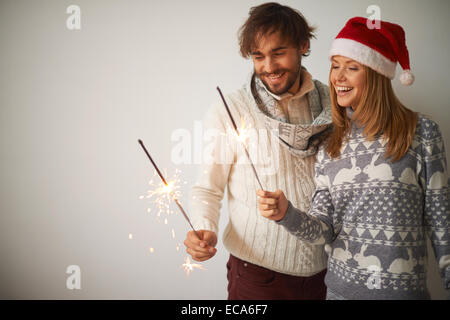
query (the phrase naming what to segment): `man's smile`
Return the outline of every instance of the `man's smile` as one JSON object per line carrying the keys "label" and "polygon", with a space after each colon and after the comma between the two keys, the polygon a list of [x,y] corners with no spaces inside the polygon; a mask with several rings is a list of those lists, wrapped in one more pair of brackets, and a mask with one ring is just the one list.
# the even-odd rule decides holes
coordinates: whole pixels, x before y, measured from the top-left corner
{"label": "man's smile", "polygon": [[278,73],[267,74],[266,73],[265,78],[268,79],[269,84],[276,85],[276,84],[280,84],[284,79],[285,72],[280,72]]}

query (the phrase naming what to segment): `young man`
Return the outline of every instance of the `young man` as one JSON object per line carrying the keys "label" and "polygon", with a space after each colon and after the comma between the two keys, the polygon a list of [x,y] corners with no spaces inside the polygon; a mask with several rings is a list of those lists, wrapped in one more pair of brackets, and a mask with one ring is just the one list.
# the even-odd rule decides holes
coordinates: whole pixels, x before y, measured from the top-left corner
{"label": "young man", "polygon": [[[301,66],[302,57],[308,54],[313,30],[298,11],[275,3],[268,3],[251,8],[249,18],[241,28],[239,38],[242,57],[253,59],[254,70],[247,84],[241,89],[225,98],[237,123],[243,120],[254,133],[246,143],[254,152],[250,152],[263,186],[269,190],[283,190],[297,207],[308,209],[315,189],[314,177],[314,165],[317,148],[331,124],[331,113],[328,87],[316,80]],[[219,138],[213,144],[213,154],[232,152],[231,162],[216,160],[202,168],[199,180],[192,190],[191,213],[193,222],[201,240],[192,232],[188,233],[185,242],[188,252],[194,260],[204,261],[215,255],[221,202],[226,186],[228,191],[229,222],[224,234],[223,243],[230,253],[228,264],[228,299],[325,299],[326,289],[323,279],[326,272],[327,257],[322,246],[310,245],[297,239],[275,223],[260,216],[255,191],[260,188],[249,163],[243,163],[246,156],[241,146],[230,147],[236,140],[223,144]],[[204,126],[222,132],[217,137],[225,137],[231,127],[230,120],[221,100],[207,114]],[[273,170],[267,170],[257,161],[267,155]]]}

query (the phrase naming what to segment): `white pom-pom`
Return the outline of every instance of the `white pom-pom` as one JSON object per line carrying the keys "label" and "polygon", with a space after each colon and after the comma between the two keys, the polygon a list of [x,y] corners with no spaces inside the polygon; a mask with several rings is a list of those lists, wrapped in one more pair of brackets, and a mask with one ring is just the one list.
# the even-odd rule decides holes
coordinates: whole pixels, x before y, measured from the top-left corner
{"label": "white pom-pom", "polygon": [[414,82],[415,78],[413,74],[412,74],[410,70],[404,70],[400,76],[400,81],[403,85],[408,86],[412,84]]}

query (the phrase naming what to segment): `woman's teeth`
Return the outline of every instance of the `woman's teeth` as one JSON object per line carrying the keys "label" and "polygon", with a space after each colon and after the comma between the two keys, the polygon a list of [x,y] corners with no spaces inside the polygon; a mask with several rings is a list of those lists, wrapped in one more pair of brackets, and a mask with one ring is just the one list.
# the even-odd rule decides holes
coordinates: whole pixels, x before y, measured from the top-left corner
{"label": "woman's teeth", "polygon": [[337,86],[339,87],[336,87],[339,92],[347,92],[353,89],[352,87],[343,87]]}

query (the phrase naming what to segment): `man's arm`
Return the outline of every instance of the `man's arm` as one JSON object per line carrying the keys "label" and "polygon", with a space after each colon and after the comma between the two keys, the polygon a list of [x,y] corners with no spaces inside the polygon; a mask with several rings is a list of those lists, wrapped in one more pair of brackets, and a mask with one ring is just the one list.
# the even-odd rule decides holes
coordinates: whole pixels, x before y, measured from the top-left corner
{"label": "man's arm", "polygon": [[220,214],[221,202],[224,196],[224,191],[228,182],[231,167],[234,160],[234,155],[232,147],[233,143],[232,139],[227,133],[225,121],[229,118],[224,113],[223,106],[216,104],[206,114],[203,122],[203,126],[206,143],[203,148],[202,162],[197,182],[191,190],[190,199],[190,206],[191,220],[201,239],[198,239],[196,235],[192,232],[188,232],[185,242],[187,248],[187,252],[197,261],[203,261],[212,257],[216,252],[215,246],[217,242],[218,225]]}

